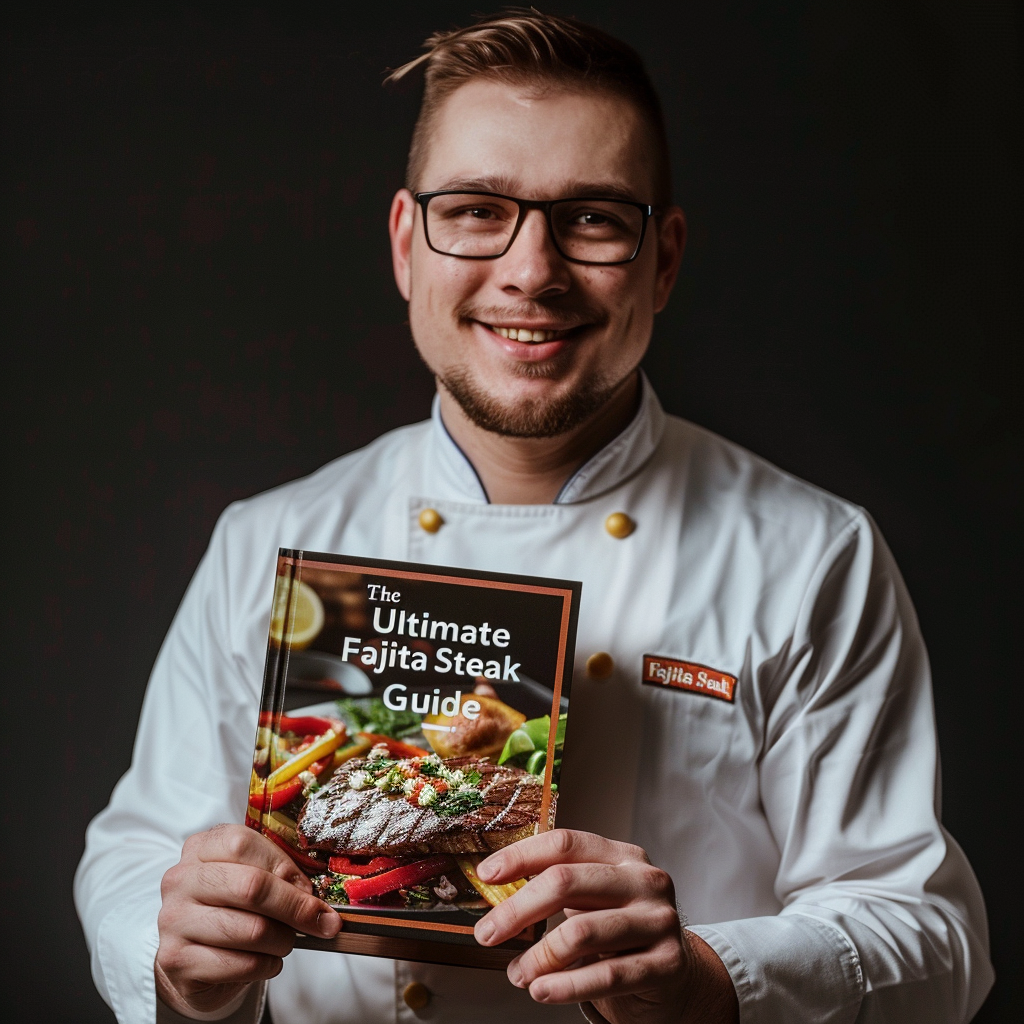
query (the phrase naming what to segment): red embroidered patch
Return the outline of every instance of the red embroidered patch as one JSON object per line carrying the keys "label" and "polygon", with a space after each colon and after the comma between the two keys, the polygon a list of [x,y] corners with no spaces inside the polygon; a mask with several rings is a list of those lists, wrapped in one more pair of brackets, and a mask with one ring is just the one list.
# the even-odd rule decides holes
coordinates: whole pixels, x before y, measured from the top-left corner
{"label": "red embroidered patch", "polygon": [[645,684],[683,689],[733,703],[737,681],[736,677],[704,665],[674,659],[662,656],[644,654],[643,659],[643,669],[642,680]]}

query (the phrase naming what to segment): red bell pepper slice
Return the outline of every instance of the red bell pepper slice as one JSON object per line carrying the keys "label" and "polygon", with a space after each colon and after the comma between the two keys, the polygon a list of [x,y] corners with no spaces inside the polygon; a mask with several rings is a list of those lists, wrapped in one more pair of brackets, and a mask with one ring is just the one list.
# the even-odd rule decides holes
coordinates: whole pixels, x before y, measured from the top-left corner
{"label": "red bell pepper slice", "polygon": [[[249,805],[260,812],[280,809],[300,795],[303,785],[301,778],[297,776],[269,794],[262,792],[255,792],[250,794]],[[307,770],[316,776],[320,775],[333,760],[333,751],[330,755],[310,765]]]}
{"label": "red bell pepper slice", "polygon": [[444,872],[449,872],[456,868],[449,855],[434,855],[429,857],[368,878],[347,879],[343,884],[350,902],[356,903],[392,892],[398,889],[416,885]]}
{"label": "red bell pepper slice", "polygon": [[281,837],[266,827],[261,827],[260,830],[262,834],[272,841],[283,850],[304,870],[315,874],[324,873],[324,863],[313,858],[292,846]]}
{"label": "red bell pepper slice", "polygon": [[344,724],[338,719],[316,716],[290,716],[284,715],[276,716],[271,712],[261,712],[259,718],[259,724],[264,727],[275,728],[281,733],[290,732],[300,736],[314,735],[318,736],[322,735],[330,729],[340,732],[344,729]]}
{"label": "red bell pepper slice", "polygon": [[400,760],[415,757],[422,757],[429,756],[430,752],[414,745],[408,744],[385,735],[360,732],[359,736],[371,741],[374,745],[383,744],[387,746],[390,757]]}
{"label": "red bell pepper slice", "polygon": [[373,857],[364,862],[353,861],[346,855],[335,855],[330,858],[328,866],[330,871],[340,874],[355,875],[362,877],[374,875],[403,865],[409,861],[403,859],[384,856]]}

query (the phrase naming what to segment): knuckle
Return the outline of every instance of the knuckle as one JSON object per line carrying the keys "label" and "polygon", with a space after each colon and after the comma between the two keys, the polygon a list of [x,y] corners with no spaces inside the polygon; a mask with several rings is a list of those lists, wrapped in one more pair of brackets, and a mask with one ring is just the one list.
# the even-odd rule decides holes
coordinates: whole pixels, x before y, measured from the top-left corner
{"label": "knuckle", "polygon": [[224,830],[219,838],[224,852],[225,859],[235,862],[241,862],[246,859],[248,844],[248,836],[243,829],[233,828],[229,831],[227,826],[217,826]]}
{"label": "knuckle", "polygon": [[667,944],[663,953],[663,969],[666,976],[676,977],[680,975],[685,966],[685,958],[681,943],[675,943],[671,944]]}
{"label": "knuckle", "polygon": [[552,837],[551,842],[555,852],[564,857],[568,857],[576,849],[577,843],[574,832],[568,829],[554,829],[548,834]]}
{"label": "knuckle", "polygon": [[159,933],[162,939],[166,935],[177,933],[177,916],[170,907],[165,902],[158,913],[157,921]]}
{"label": "knuckle", "polygon": [[556,864],[547,869],[549,883],[556,892],[561,893],[565,893],[572,889],[575,878],[573,870],[570,866],[563,864]]}
{"label": "knuckle", "polygon": [[646,850],[639,846],[634,844],[623,844],[625,848],[624,855],[624,860],[636,861],[642,863],[651,864]]}
{"label": "knuckle", "polygon": [[679,944],[669,941],[658,944],[651,949],[646,957],[648,973],[665,978],[678,977],[682,971],[684,966],[683,956]]}
{"label": "knuckle", "polygon": [[269,877],[266,873],[255,867],[248,867],[243,869],[241,876],[238,881],[237,891],[242,904],[247,907],[258,906],[266,899],[267,895]]}
{"label": "knuckle", "polygon": [[501,850],[501,865],[505,872],[518,872],[521,870],[520,866],[525,862],[521,851],[516,849],[514,844]]}
{"label": "knuckle", "polygon": [[246,943],[257,948],[266,944],[271,937],[271,925],[267,918],[261,915],[253,915],[248,922],[246,938]]}
{"label": "knuckle", "polygon": [[530,966],[533,970],[533,974],[537,976],[559,970],[564,962],[555,947],[558,943],[552,935],[544,938],[531,949]]}
{"label": "knuckle", "polygon": [[564,930],[564,940],[567,944],[571,943],[574,948],[581,950],[585,947],[590,948],[597,939],[596,927],[590,915],[580,914],[568,920],[551,934],[555,935]]}
{"label": "knuckle", "polygon": [[183,873],[179,863],[168,869],[162,876],[160,886],[161,897],[165,901],[176,892],[181,883],[181,877]]}
{"label": "knuckle", "polygon": [[603,961],[606,978],[606,982],[609,987],[618,988],[628,985],[631,979],[628,961],[621,957],[612,957]]}
{"label": "knuckle", "polygon": [[646,864],[643,869],[643,876],[647,890],[662,899],[674,903],[674,884],[670,875],[662,869],[650,864]]}
{"label": "knuckle", "polygon": [[577,958],[571,954],[575,947],[574,936],[568,933],[563,924],[547,935],[534,947],[543,958],[549,971],[563,966]]}
{"label": "knuckle", "polygon": [[514,900],[509,900],[502,903],[499,907],[489,912],[495,915],[497,911],[502,911],[497,917],[495,923],[503,927],[511,928],[516,935],[525,925],[523,921],[523,915],[518,906]]}
{"label": "knuckle", "polygon": [[659,932],[678,933],[680,925],[678,914],[674,907],[666,903],[659,903],[651,912],[650,917],[652,924]]}
{"label": "knuckle", "polygon": [[162,969],[169,975],[178,975],[186,968],[186,959],[182,944],[175,942],[161,941],[158,950],[156,959]]}

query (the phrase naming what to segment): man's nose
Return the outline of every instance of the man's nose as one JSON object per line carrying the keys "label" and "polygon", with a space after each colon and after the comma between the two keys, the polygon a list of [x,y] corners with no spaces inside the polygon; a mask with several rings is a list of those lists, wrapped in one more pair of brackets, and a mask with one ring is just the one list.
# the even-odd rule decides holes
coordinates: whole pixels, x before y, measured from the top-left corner
{"label": "man's nose", "polygon": [[541,210],[529,210],[509,251],[501,258],[495,261],[500,286],[507,291],[517,291],[532,298],[566,292],[571,284],[569,267],[554,245],[545,216]]}

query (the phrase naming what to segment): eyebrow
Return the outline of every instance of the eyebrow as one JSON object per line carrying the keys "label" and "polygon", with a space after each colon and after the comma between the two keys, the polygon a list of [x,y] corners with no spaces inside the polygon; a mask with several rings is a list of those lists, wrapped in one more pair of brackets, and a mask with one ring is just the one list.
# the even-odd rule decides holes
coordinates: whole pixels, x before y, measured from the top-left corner
{"label": "eyebrow", "polygon": [[[598,181],[570,180],[562,185],[557,196],[551,197],[559,199],[583,197],[621,199],[630,202],[642,202],[633,191],[616,182]],[[519,186],[515,179],[504,176],[484,176],[482,177],[458,177],[448,180],[438,188],[430,191],[443,191],[492,192],[512,197],[525,198],[516,194]]]}

